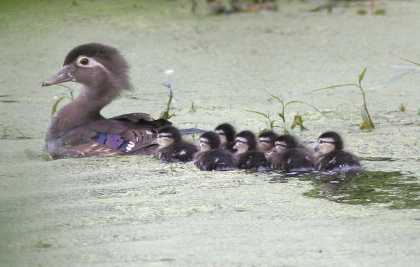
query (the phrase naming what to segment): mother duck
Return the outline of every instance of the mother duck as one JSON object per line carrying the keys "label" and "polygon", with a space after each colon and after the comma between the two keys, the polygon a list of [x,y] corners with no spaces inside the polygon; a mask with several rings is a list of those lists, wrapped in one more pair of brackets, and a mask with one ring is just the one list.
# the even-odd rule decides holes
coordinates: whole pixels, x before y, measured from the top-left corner
{"label": "mother duck", "polygon": [[131,87],[128,75],[128,65],[126,61],[117,49],[103,44],[91,43],[78,46],[72,49],[65,58],[63,66],[54,76],[43,82],[41,86],[49,86],[71,81],[76,82],[82,85],[80,94],[71,102],[59,110],[51,122],[46,137],[46,148],[49,154],[54,158],[97,156],[104,156],[130,154],[152,154],[157,147],[156,137],[158,128],[171,123],[162,119],[154,120],[146,113],[132,113],[106,119],[100,113],[102,109],[116,98],[122,91]]}

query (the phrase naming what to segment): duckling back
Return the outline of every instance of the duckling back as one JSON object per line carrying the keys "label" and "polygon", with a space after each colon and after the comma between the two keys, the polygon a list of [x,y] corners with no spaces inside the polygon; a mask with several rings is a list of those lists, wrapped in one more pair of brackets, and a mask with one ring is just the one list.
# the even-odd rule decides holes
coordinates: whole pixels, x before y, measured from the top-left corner
{"label": "duckling back", "polygon": [[222,149],[215,149],[199,153],[195,162],[195,164],[200,170],[207,171],[227,171],[235,169],[235,162],[233,157],[231,153]]}
{"label": "duckling back", "polygon": [[346,151],[342,150],[336,150],[331,152],[320,158],[316,165],[316,170],[323,172],[337,172],[341,173],[346,172],[346,173],[351,172],[359,172],[362,168],[359,159],[354,155]]}

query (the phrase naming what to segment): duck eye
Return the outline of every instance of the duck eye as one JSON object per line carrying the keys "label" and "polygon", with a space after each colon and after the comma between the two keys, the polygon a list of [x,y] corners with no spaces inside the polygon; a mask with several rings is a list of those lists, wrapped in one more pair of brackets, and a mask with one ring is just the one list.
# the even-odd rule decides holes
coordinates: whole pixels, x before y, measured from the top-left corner
{"label": "duck eye", "polygon": [[85,66],[89,64],[89,59],[85,57],[84,57],[80,59],[79,62],[80,64]]}

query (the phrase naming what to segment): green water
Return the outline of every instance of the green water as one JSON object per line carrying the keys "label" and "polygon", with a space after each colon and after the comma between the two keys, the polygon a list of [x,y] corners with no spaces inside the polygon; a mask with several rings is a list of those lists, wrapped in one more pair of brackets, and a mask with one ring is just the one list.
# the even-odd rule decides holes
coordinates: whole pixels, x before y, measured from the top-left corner
{"label": "green water", "polygon": [[324,182],[313,180],[314,188],[304,193],[304,195],[309,197],[324,198],[335,202],[348,204],[369,205],[382,204],[393,209],[420,209],[420,184],[418,178],[409,173],[376,171],[366,171],[361,174],[351,177],[339,177],[328,182]]}
{"label": "green water", "polygon": [[[222,16],[191,15],[189,1],[105,0],[65,1],[49,0],[27,1],[0,1],[0,113],[0,266],[139,266],[171,264],[177,266],[417,266],[420,261],[420,230],[418,204],[420,165],[418,159],[420,154],[419,75],[413,74],[388,83],[398,73],[394,66],[404,64],[399,56],[419,61],[420,7],[418,1],[386,1],[386,16],[357,16],[358,7],[334,8],[332,12],[306,12],[315,5],[295,0],[280,6],[279,12]],[[302,140],[310,141],[326,130],[337,130],[343,135],[348,150],[361,157],[366,173],[353,179],[335,191],[325,190],[327,184],[308,178],[282,177],[279,183],[268,183],[276,174],[251,174],[240,172],[200,172],[193,164],[164,165],[149,157],[90,158],[47,161],[43,155],[44,137],[51,119],[51,108],[57,97],[69,94],[67,89],[59,87],[40,88],[40,83],[59,69],[67,52],[76,45],[94,41],[118,47],[131,66],[130,76],[135,89],[104,108],[103,115],[109,117],[132,112],[143,112],[158,116],[166,105],[167,91],[162,85],[165,69],[175,70],[174,124],[182,128],[194,127],[212,129],[221,122],[231,122],[240,130],[250,129],[256,132],[267,126],[264,121],[245,110],[276,113],[279,109],[279,104],[267,102],[268,91],[289,101],[298,99],[322,109],[324,116],[297,105],[288,108],[288,122],[292,121],[294,113],[302,114],[308,131],[294,131]],[[369,107],[376,127],[372,132],[360,132],[360,94],[351,88],[329,93],[312,93],[313,89],[353,80],[363,66],[369,67],[365,80]],[[79,85],[68,83],[77,96]],[[405,112],[398,111],[401,104],[405,105]]]}
{"label": "green water", "polygon": [[287,183],[291,180],[295,179],[310,182],[312,188],[302,194],[307,197],[326,199],[338,203],[356,205],[381,205],[393,209],[420,209],[420,183],[419,178],[409,172],[405,173],[397,171],[364,171],[358,175],[350,174],[325,175],[313,174],[308,174],[287,176],[283,174],[273,174],[269,182],[274,184],[279,183]]}

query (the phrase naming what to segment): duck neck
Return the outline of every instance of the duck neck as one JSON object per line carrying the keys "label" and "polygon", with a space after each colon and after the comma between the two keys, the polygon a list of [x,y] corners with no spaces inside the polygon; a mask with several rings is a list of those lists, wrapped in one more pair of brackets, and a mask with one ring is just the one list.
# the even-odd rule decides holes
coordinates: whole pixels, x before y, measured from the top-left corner
{"label": "duck neck", "polygon": [[118,95],[115,89],[103,87],[97,88],[90,88],[86,86],[83,86],[79,95],[71,102],[63,107],[52,120],[47,136],[47,139],[52,138],[57,138],[62,136],[70,130],[103,118],[99,112]]}

